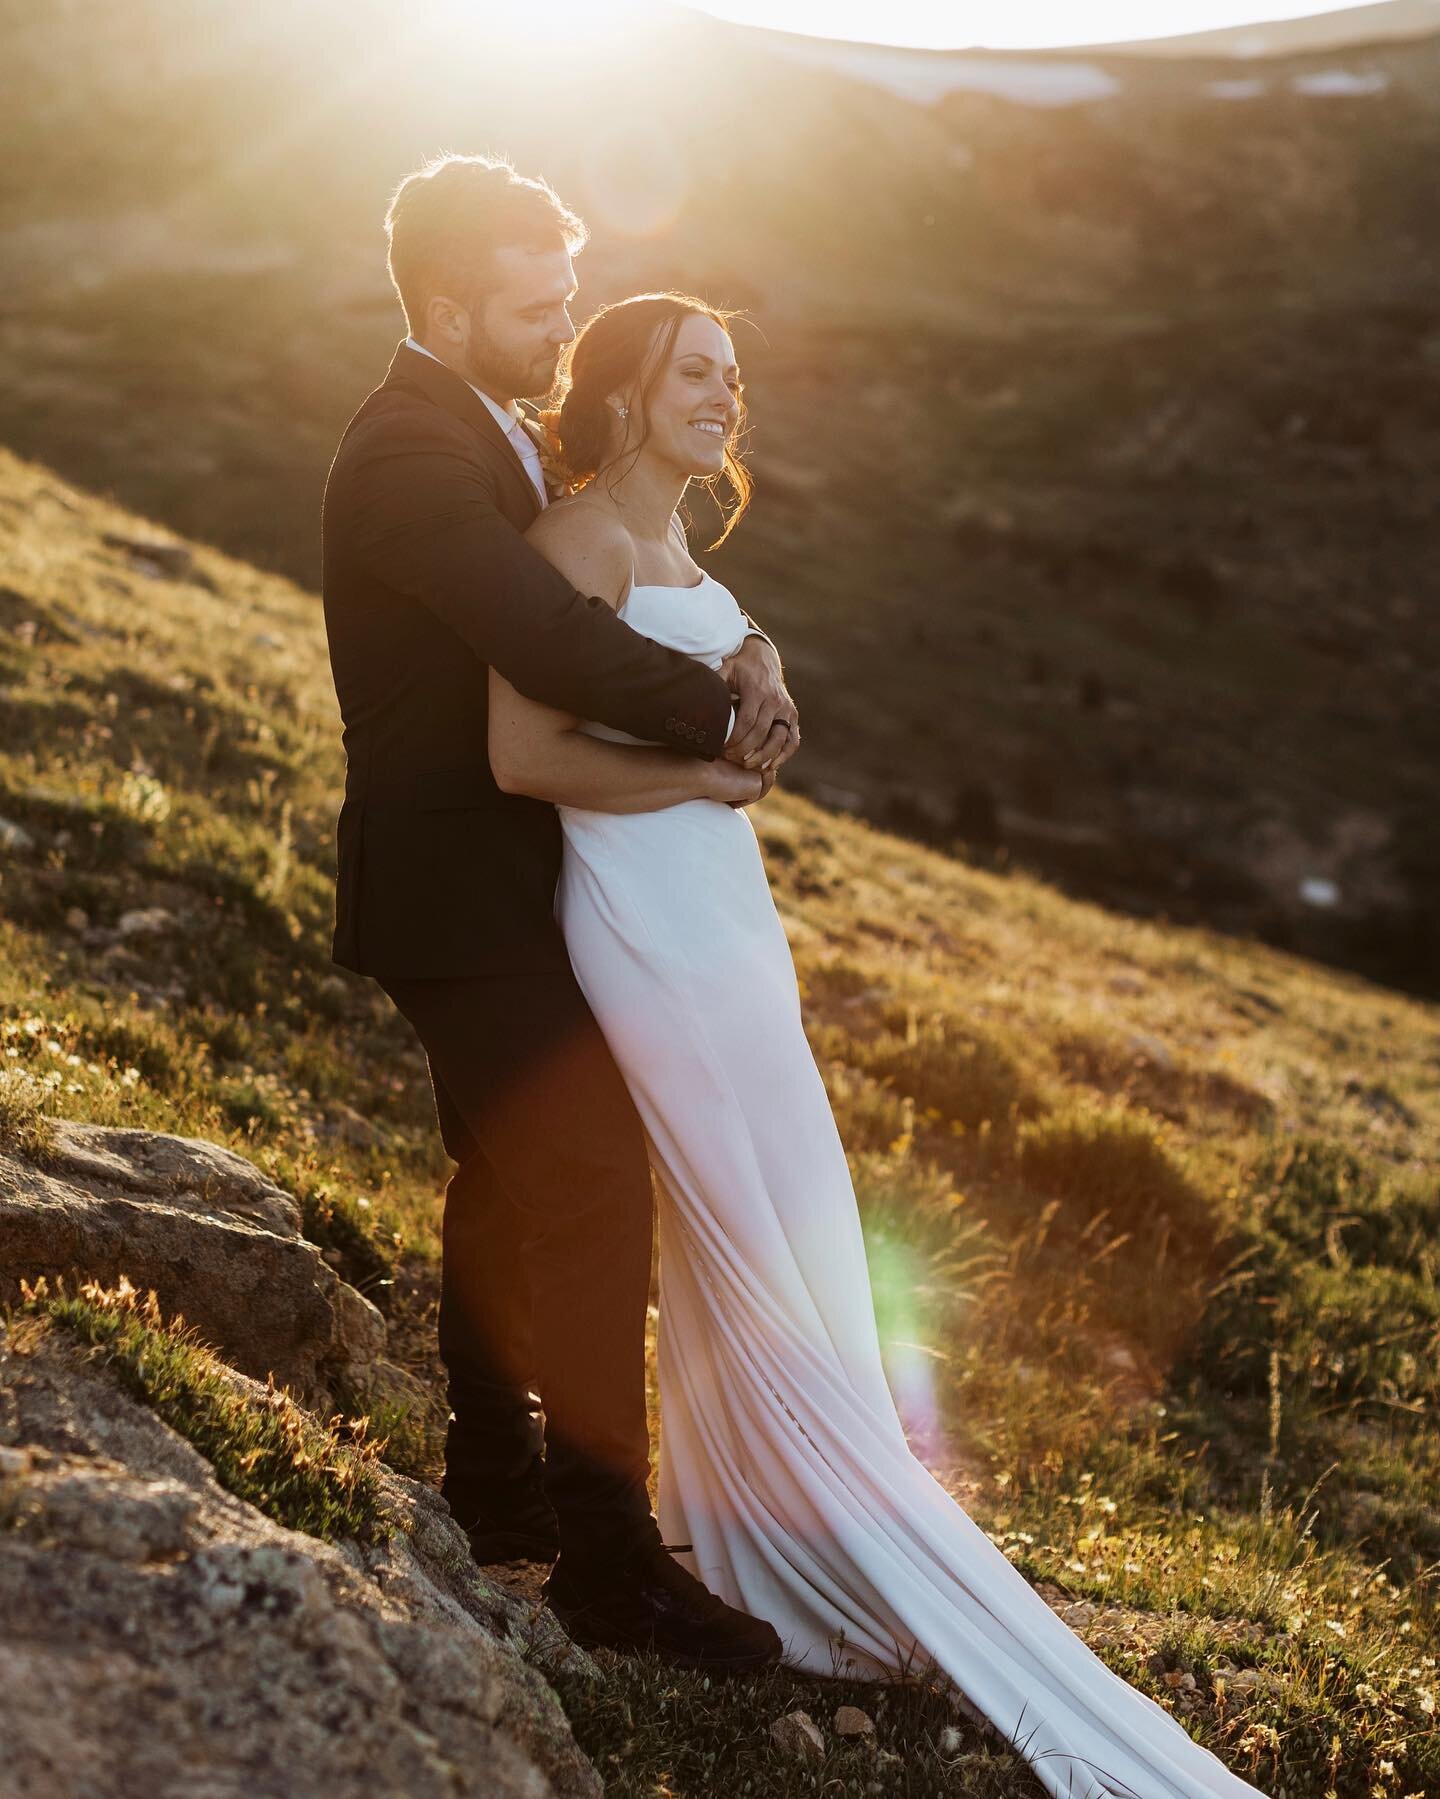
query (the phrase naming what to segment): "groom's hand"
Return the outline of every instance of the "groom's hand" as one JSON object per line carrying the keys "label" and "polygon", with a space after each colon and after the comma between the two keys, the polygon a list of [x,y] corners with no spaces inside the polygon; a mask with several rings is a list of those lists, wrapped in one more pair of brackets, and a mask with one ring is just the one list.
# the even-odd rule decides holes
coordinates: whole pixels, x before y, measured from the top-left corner
{"label": "groom's hand", "polygon": [[798,712],[785,684],[778,654],[767,639],[750,635],[720,669],[736,698],[736,720],[724,750],[724,758],[748,768],[778,770],[799,748]]}

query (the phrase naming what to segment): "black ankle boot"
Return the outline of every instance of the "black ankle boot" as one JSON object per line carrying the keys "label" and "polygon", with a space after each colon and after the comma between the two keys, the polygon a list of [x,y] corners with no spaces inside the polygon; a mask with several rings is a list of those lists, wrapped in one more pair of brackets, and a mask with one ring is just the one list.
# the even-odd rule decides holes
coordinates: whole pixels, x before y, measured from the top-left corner
{"label": "black ankle boot", "polygon": [[560,1549],[557,1521],[543,1490],[543,1460],[537,1456],[520,1475],[505,1477],[448,1464],[440,1491],[456,1520],[466,1532],[475,1562],[483,1564],[522,1559],[553,1563]]}
{"label": "black ankle boot", "polygon": [[624,1653],[653,1653],[671,1665],[719,1671],[757,1670],[779,1659],[783,1647],[773,1626],[723,1602],[674,1561],[671,1550],[658,1543],[642,1545],[612,1565],[577,1564],[563,1553],[544,1585],[544,1597],[573,1640],[584,1647],[605,1647]]}

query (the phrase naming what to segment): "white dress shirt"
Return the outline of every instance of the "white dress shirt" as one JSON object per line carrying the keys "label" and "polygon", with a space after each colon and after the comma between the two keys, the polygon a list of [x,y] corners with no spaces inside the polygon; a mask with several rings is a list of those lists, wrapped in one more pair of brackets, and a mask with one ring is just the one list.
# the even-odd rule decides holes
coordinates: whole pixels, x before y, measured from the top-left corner
{"label": "white dress shirt", "polygon": [[[521,422],[521,415],[513,400],[507,406],[503,406],[471,382],[467,384],[487,408],[509,440],[537,492],[542,509],[548,504],[548,495],[539,450]],[[406,346],[446,366],[439,358],[411,337],[406,337]]]}

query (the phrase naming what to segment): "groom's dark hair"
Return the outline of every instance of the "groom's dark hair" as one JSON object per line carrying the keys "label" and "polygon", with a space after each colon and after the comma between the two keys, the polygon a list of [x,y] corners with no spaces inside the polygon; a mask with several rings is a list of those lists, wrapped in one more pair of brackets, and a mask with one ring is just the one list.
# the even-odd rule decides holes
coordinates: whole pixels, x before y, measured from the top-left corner
{"label": "groom's dark hair", "polygon": [[412,335],[420,336],[430,300],[438,294],[466,301],[481,297],[490,278],[492,253],[511,244],[539,250],[563,247],[574,256],[589,236],[584,223],[566,207],[545,180],[520,176],[506,160],[448,154],[430,160],[403,180],[394,193],[385,220],[388,242],[388,267]]}

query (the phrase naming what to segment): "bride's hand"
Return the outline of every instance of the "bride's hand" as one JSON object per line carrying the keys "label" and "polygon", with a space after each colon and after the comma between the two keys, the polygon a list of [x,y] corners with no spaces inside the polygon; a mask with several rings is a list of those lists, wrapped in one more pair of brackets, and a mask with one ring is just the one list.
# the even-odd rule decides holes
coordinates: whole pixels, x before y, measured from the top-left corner
{"label": "bride's hand", "polygon": [[760,799],[773,782],[773,772],[766,773],[758,769],[750,770],[720,758],[699,764],[703,786],[703,796],[742,808]]}
{"label": "bride's hand", "polygon": [[778,654],[768,641],[750,635],[735,653],[721,664],[719,671],[727,680],[737,700],[734,725],[724,750],[725,758],[741,766],[779,768],[798,750],[800,740],[797,709],[786,688]]}

